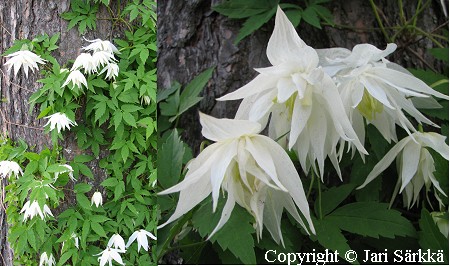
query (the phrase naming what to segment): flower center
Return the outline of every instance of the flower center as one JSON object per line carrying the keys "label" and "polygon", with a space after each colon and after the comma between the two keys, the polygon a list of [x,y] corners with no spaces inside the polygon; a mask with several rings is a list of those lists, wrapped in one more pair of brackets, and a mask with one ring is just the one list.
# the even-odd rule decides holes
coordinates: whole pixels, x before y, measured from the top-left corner
{"label": "flower center", "polygon": [[375,117],[377,113],[381,113],[383,110],[383,104],[373,97],[370,94],[366,89],[364,89],[364,93],[361,101],[358,105],[357,108],[364,117],[369,120],[373,120]]}

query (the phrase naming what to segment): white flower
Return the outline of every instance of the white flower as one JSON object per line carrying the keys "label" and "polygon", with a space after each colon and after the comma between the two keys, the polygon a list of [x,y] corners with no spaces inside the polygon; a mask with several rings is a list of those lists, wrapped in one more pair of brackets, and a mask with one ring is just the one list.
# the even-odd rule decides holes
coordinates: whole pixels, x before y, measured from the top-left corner
{"label": "white flower", "polygon": [[96,256],[103,255],[98,259],[100,262],[100,266],[103,266],[108,262],[110,266],[112,265],[112,259],[121,265],[125,265],[123,262],[121,257],[119,253],[123,253],[125,252],[121,250],[108,247],[105,250],[100,253],[95,255]]}
{"label": "white flower", "polygon": [[[263,225],[267,228],[276,242],[284,245],[280,227],[280,219],[285,208],[307,232],[315,232],[310,216],[309,207],[300,178],[291,160],[282,147],[270,138],[258,134],[262,128],[260,124],[245,120],[217,119],[200,113],[200,121],[203,127],[202,133],[206,138],[216,142],[205,149],[187,166],[188,170],[184,180],[180,183],[160,193],[164,194],[180,192],[178,204],[173,214],[160,228],[177,219],[193,208],[212,193],[213,211],[216,211],[221,189],[227,192],[227,199],[219,222],[211,234],[210,237],[216,232],[227,222],[236,202],[243,207],[255,218],[258,238],[262,235]],[[297,206],[309,225],[309,231],[304,224],[298,212]]]}
{"label": "white flower", "polygon": [[143,96],[142,96],[141,100],[141,104],[150,105],[151,101],[151,100],[150,96],[146,95],[145,95]]}
{"label": "white flower", "polygon": [[[397,140],[395,129],[397,123],[410,134],[417,130],[404,114],[403,109],[420,123],[436,125],[417,110],[415,105],[420,99],[428,98],[432,95],[447,100],[449,97],[434,90],[399,65],[389,62],[385,57],[394,52],[397,46],[393,43],[389,43],[385,50],[381,50],[370,44],[360,44],[355,46],[351,52],[341,48],[337,50],[336,48],[319,50],[320,58],[326,72],[335,77],[345,106],[348,106],[347,111],[348,115],[357,121],[360,138],[364,139],[364,126],[363,117],[370,123],[374,125],[388,142]],[[433,108],[441,106],[432,98],[427,100],[429,107]]]}
{"label": "white flower", "polygon": [[70,130],[70,126],[75,126],[78,124],[77,123],[69,119],[66,114],[59,112],[43,118],[47,118],[50,120],[43,126],[45,127],[50,124],[50,130],[54,130],[56,126],[58,133],[59,133],[66,128]]}
{"label": "white flower", "polygon": [[74,233],[72,233],[71,238],[75,239],[74,240],[74,244],[77,249],[79,248],[79,237]]}
{"label": "white flower", "polygon": [[22,176],[23,172],[21,168],[16,162],[12,161],[0,161],[0,178],[6,178],[7,176],[11,176],[12,173],[14,173],[17,178],[19,174],[19,172]]}
{"label": "white flower", "polygon": [[21,50],[5,56],[6,57],[10,57],[6,63],[5,62],[5,66],[9,66],[7,71],[10,71],[13,65],[14,67],[14,75],[16,76],[20,68],[23,66],[26,76],[27,78],[28,72],[29,67],[34,74],[34,69],[39,70],[38,65],[37,63],[41,64],[45,64],[45,60],[44,60],[39,56],[34,53],[27,50]]}
{"label": "white flower", "polygon": [[89,40],[85,39],[86,41],[91,42],[91,44],[85,47],[82,47],[83,50],[88,51],[93,51],[94,53],[100,51],[105,51],[111,53],[119,53],[118,49],[109,41],[103,41],[100,39]]}
{"label": "white flower", "polygon": [[119,66],[115,63],[108,63],[101,71],[99,74],[99,75],[105,72],[106,70],[106,78],[110,80],[111,79],[116,80],[114,79],[118,76],[119,70]]}
{"label": "white flower", "polygon": [[97,69],[98,65],[91,54],[87,53],[81,53],[76,59],[70,71],[74,71],[83,68],[85,74],[92,74],[97,72]]}
{"label": "white flower", "polygon": [[75,71],[71,71],[66,80],[62,86],[63,87],[67,85],[71,82],[72,84],[72,88],[76,85],[77,87],[81,89],[82,88],[81,84],[83,84],[86,88],[88,87],[86,78],[85,77],[79,70],[73,70]]}
{"label": "white flower", "polygon": [[122,250],[124,253],[126,250],[126,248],[124,240],[119,234],[114,234],[110,239],[108,242],[107,246],[109,247],[113,247],[117,249]]}
{"label": "white flower", "polygon": [[439,184],[433,174],[435,170],[434,161],[430,153],[426,148],[431,148],[438,152],[441,156],[447,160],[449,159],[449,147],[445,142],[446,137],[433,132],[421,133],[423,132],[416,132],[411,135],[403,139],[396,144],[374,167],[363,184],[358,189],[365,186],[379,175],[397,158],[397,167],[399,175],[398,181],[394,193],[403,193],[404,205],[409,208],[418,200],[421,189],[425,185],[428,192],[432,183],[434,188],[444,195],[446,195],[444,191],[440,188]]}
{"label": "white flower", "polygon": [[53,216],[48,206],[45,203],[42,211],[37,201],[35,199],[31,204],[30,201],[27,201],[21,210],[20,213],[24,212],[24,216],[23,221],[26,221],[28,218],[31,219],[38,215],[40,216],[42,220],[45,220],[46,215],[47,216]]}
{"label": "white flower", "polygon": [[128,241],[126,245],[127,249],[136,239],[138,246],[138,253],[142,245],[142,248],[146,251],[148,251],[148,246],[149,248],[147,236],[154,240],[158,240],[157,239],[154,235],[149,232],[145,230],[141,229],[142,230],[135,231],[131,236]]}
{"label": "white flower", "polygon": [[[272,139],[280,139],[281,144],[297,151],[300,162],[306,174],[311,167],[323,178],[325,160],[327,155],[340,175],[336,150],[336,146],[341,138],[354,144],[360,152],[367,153],[358,138],[347,116],[334,81],[318,66],[319,58],[315,50],[304,43],[297,34],[294,27],[280,8],[278,8],[275,21],[275,27],[267,48],[267,57],[273,66],[256,70],[261,73],[253,80],[246,85],[235,91],[218,99],[219,100],[234,100],[244,98],[236,115],[236,119],[246,119],[259,122],[265,126],[270,114],[269,135]],[[319,169],[316,169],[316,161]]]}
{"label": "white flower", "polygon": [[70,165],[66,164],[63,164],[59,166],[66,168],[66,170],[62,170],[59,172],[55,172],[55,182],[56,180],[59,176],[59,174],[66,173],[68,173],[69,177],[72,181],[76,181],[76,180],[73,175],[73,169]]}
{"label": "white flower", "polygon": [[48,256],[46,252],[43,252],[40,257],[40,259],[39,266],[45,266],[43,265],[50,266],[54,265],[56,264],[55,259],[51,253],[49,256]]}
{"label": "white flower", "polygon": [[96,52],[92,55],[94,63],[94,64],[97,67],[103,66],[113,62],[114,61],[114,57],[113,54],[105,51],[100,51]]}
{"label": "white flower", "polygon": [[101,193],[97,191],[97,192],[94,193],[91,199],[91,207],[93,203],[94,204],[95,204],[97,208],[98,206],[103,204],[102,195]]}

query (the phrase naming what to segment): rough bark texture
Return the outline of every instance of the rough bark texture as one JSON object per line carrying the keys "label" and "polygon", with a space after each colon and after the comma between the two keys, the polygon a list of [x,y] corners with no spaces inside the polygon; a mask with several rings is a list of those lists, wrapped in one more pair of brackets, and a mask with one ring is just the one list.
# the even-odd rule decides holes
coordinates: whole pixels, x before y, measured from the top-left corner
{"label": "rough bark texture", "polygon": [[[0,0],[0,30],[1,34],[0,43],[0,54],[10,47],[16,39],[32,39],[37,36],[45,33],[51,36],[57,33],[61,34],[59,45],[59,49],[55,51],[53,55],[61,65],[67,64],[68,60],[76,58],[82,46],[86,46],[86,43],[75,28],[67,31],[67,21],[60,18],[61,14],[69,10],[71,0]],[[0,134],[14,140],[22,139],[37,151],[41,150],[46,147],[51,147],[50,136],[43,131],[44,119],[36,120],[38,108],[29,113],[28,97],[42,85],[36,82],[40,78],[38,73],[30,73],[27,79],[20,70],[17,77],[13,77],[13,70],[9,73],[4,65],[6,58],[0,56],[0,99]],[[7,241],[7,235],[8,227],[3,207],[0,207],[0,265],[11,266],[14,255]],[[118,36],[112,36],[111,25],[108,21],[99,20],[96,31],[87,33],[84,37],[88,39],[98,38],[107,39]],[[82,153],[78,148],[74,136],[69,134],[64,143],[59,143],[64,146],[64,157],[69,160],[78,154]],[[93,162],[90,166],[97,180],[89,182],[95,186],[99,184],[105,175]],[[66,195],[67,201],[60,208],[62,209],[76,200],[70,195]],[[101,8],[97,17],[108,17],[107,11]],[[77,118],[82,115],[77,114]]]}
{"label": "rough bark texture", "polygon": [[[235,46],[233,42],[244,20],[231,20],[213,11],[211,7],[221,2],[220,0],[197,0],[183,1],[167,0],[158,3],[158,85],[160,90],[166,88],[175,81],[185,84],[202,71],[211,66],[217,66],[213,76],[203,93],[204,97],[197,110],[193,110],[184,115],[180,121],[180,127],[185,128],[184,139],[196,149],[201,141],[201,129],[198,119],[198,109],[219,118],[225,117],[233,118],[240,101],[217,102],[215,99],[242,86],[255,77],[257,73],[253,68],[269,66],[265,51],[274,23],[273,19],[256,32]],[[369,1],[350,0],[346,1],[333,1],[327,6],[333,14],[335,23],[346,27],[324,27],[323,31],[302,23],[298,29],[299,35],[309,45],[315,48],[340,47],[350,48],[359,43],[370,43],[382,49],[386,46],[386,42],[380,30]],[[406,33],[397,43],[398,49],[390,59],[407,67],[424,67],[423,61],[434,62],[430,55],[425,54],[426,49],[433,47],[432,42],[425,38],[412,44]],[[431,31],[446,21],[439,1],[433,1],[417,20],[417,25],[426,31]],[[386,27],[399,25],[399,9],[396,1],[376,1],[382,13],[381,17]],[[406,18],[411,18],[415,11],[417,1],[403,1]],[[415,56],[410,50],[415,51]]]}

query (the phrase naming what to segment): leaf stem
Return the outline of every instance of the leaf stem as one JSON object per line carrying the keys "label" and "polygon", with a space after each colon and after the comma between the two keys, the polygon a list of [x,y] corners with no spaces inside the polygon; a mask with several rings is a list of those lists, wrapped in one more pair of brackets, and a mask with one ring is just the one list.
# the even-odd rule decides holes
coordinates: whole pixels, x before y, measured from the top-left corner
{"label": "leaf stem", "polygon": [[387,32],[384,27],[383,22],[382,22],[378,12],[378,9],[373,0],[370,0],[370,3],[372,8],[375,15],[375,17],[385,38],[387,41],[391,42],[391,41]]}
{"label": "leaf stem", "polygon": [[312,189],[314,182],[315,178],[314,180],[314,174],[312,174],[311,177],[310,185],[307,193],[307,199],[308,199],[312,190]]}

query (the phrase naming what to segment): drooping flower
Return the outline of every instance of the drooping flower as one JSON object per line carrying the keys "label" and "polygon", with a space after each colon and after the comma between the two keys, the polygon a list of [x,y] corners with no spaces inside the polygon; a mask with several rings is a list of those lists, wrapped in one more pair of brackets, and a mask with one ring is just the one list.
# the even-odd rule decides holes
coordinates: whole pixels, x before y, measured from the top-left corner
{"label": "drooping flower", "polygon": [[[340,176],[336,147],[340,139],[352,142],[361,153],[367,153],[358,138],[347,116],[334,81],[323,70],[319,65],[319,57],[315,50],[305,44],[297,34],[294,27],[280,8],[278,8],[275,21],[275,27],[267,48],[267,57],[273,66],[256,70],[260,73],[256,78],[241,88],[218,99],[219,100],[230,100],[243,99],[236,116],[237,119],[246,119],[259,122],[265,126],[270,114],[269,136],[274,139],[280,139],[281,145],[286,145],[289,149],[296,148],[300,162],[306,174],[312,166],[316,173],[323,177],[325,158],[329,157]],[[316,162],[319,169],[316,169]]]}
{"label": "drooping flower", "polygon": [[117,262],[117,263],[121,265],[125,265],[119,253],[123,253],[125,252],[121,250],[108,247],[107,248],[98,254],[97,254],[93,256],[97,256],[101,255],[100,259],[99,257],[98,259],[100,263],[100,266],[104,266],[107,262],[111,266],[113,260]]}
{"label": "drooping flower", "polygon": [[39,69],[38,64],[45,64],[45,60],[41,58],[41,57],[30,51],[26,50],[21,50],[5,56],[5,57],[9,57],[8,61],[5,64],[5,66],[8,66],[8,70],[9,72],[14,65],[14,75],[16,76],[20,68],[23,67],[23,71],[24,70],[27,78],[28,74],[28,69],[30,69],[34,73],[35,68],[37,70]]}
{"label": "drooping flower", "polygon": [[47,254],[46,252],[43,252],[40,257],[40,259],[39,266],[52,266],[56,264],[55,259],[52,254],[48,255]]}
{"label": "drooping flower", "polygon": [[46,220],[45,219],[46,216],[50,216],[54,217],[48,206],[45,203],[42,211],[37,201],[35,199],[31,204],[29,200],[26,202],[20,212],[20,214],[24,212],[24,216],[23,221],[26,221],[28,218],[31,219],[38,215],[39,215],[42,220]]}
{"label": "drooping flower", "polygon": [[75,85],[76,86],[81,89],[82,88],[81,84],[83,84],[86,88],[88,87],[86,78],[85,77],[79,70],[73,70],[75,71],[71,71],[66,80],[63,84],[62,87],[63,87],[69,84],[70,83],[72,83],[72,87],[73,89]]}
{"label": "drooping flower", "polygon": [[87,41],[92,43],[85,47],[82,47],[83,50],[88,51],[96,52],[100,51],[104,51],[108,52],[112,54],[115,53],[119,53],[118,49],[109,41],[108,40],[104,41],[100,39],[89,40],[85,39]]}
{"label": "drooping flower", "polygon": [[96,191],[93,195],[91,199],[91,207],[93,203],[96,207],[98,207],[103,204],[102,194],[100,192]]}
{"label": "drooping flower", "polygon": [[449,159],[449,147],[445,142],[446,137],[433,132],[415,132],[400,141],[375,165],[373,169],[368,175],[364,183],[358,189],[364,187],[378,176],[397,158],[397,167],[399,175],[397,185],[394,191],[394,195],[398,192],[403,194],[404,205],[409,208],[417,202],[419,198],[419,194],[424,185],[427,192],[433,184],[434,189],[446,196],[445,192],[441,188],[433,173],[435,171],[434,160],[427,148],[430,148],[434,150],[447,160]]}
{"label": "drooping flower", "polygon": [[79,70],[79,69],[83,68],[85,74],[92,74],[97,72],[98,65],[91,54],[87,53],[80,53],[76,59],[71,69],[71,71]]}
{"label": "drooping flower", "polygon": [[99,74],[99,75],[105,72],[106,70],[106,77],[109,81],[111,79],[116,80],[114,79],[118,76],[119,70],[119,66],[115,63],[108,63],[101,71]]}
{"label": "drooping flower", "polygon": [[126,246],[123,238],[118,234],[114,234],[110,239],[108,242],[107,246],[109,247],[113,247],[120,250],[124,252],[126,251]]}
{"label": "drooping flower", "polygon": [[113,62],[114,60],[114,56],[112,53],[105,51],[99,51],[97,52],[96,52],[92,55],[94,63],[97,67],[103,66]]}
{"label": "drooping flower", "polygon": [[16,162],[12,161],[0,161],[0,178],[5,178],[12,175],[10,174],[14,173],[17,178],[19,176],[19,172],[22,176],[23,172],[20,166]]}
{"label": "drooping flower", "polygon": [[146,251],[148,251],[148,246],[149,248],[147,236],[154,240],[158,240],[157,239],[154,235],[149,232],[145,230],[141,229],[142,230],[135,231],[131,236],[128,241],[126,245],[127,249],[136,239],[138,246],[138,253],[142,245],[142,248]]}
{"label": "drooping flower", "polygon": [[56,113],[51,115],[43,118],[47,118],[50,120],[43,126],[45,127],[50,124],[50,130],[54,130],[56,126],[58,133],[59,133],[66,128],[70,130],[70,126],[75,126],[78,124],[77,123],[69,119],[66,114],[58,112]]}
{"label": "drooping flower", "polygon": [[[222,212],[220,220],[211,234],[210,237],[221,228],[227,222],[236,203],[243,207],[255,218],[258,238],[262,235],[263,225],[268,229],[275,241],[283,243],[280,226],[281,217],[284,208],[309,232],[315,233],[310,216],[308,204],[299,175],[286,152],[274,141],[266,136],[258,135],[262,128],[259,123],[245,120],[217,119],[200,113],[200,122],[203,128],[202,133],[204,137],[217,142],[205,148],[187,167],[188,171],[183,181],[159,194],[164,194],[180,192],[179,200],[174,213],[160,228],[177,219],[186,213],[212,193],[213,211],[216,212],[221,189],[227,192],[227,200]],[[298,212],[298,207],[308,223],[306,227]]]}
{"label": "drooping flower", "polygon": [[[409,133],[417,131],[414,126],[405,115],[403,110],[419,122],[434,125],[436,125],[416,109],[415,102],[422,98],[428,98],[432,96],[447,99],[449,97],[434,90],[400,66],[384,58],[394,52],[397,46],[393,43],[389,43],[385,50],[381,50],[370,44],[360,44],[355,46],[352,51],[341,48],[337,48],[318,50],[324,70],[336,79],[340,93],[349,116],[356,121],[360,138],[364,139],[364,128],[363,116],[368,123],[373,124],[388,142],[397,140],[395,128],[397,123]],[[426,101],[434,108],[441,106],[432,98]]]}
{"label": "drooping flower", "polygon": [[145,95],[143,96],[142,96],[141,100],[141,104],[150,105],[151,101],[151,100],[150,96],[146,95]]}
{"label": "drooping flower", "polygon": [[74,241],[74,244],[77,249],[79,248],[79,238],[77,234],[73,233],[72,233],[71,237]]}
{"label": "drooping flower", "polygon": [[69,177],[72,181],[76,181],[76,180],[73,175],[73,169],[70,165],[66,164],[63,164],[59,166],[66,168],[66,170],[62,170],[58,172],[55,172],[55,182],[56,180],[59,176],[59,174],[68,173]]}

